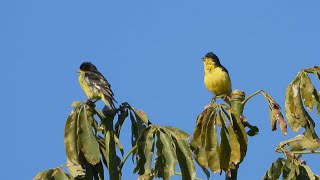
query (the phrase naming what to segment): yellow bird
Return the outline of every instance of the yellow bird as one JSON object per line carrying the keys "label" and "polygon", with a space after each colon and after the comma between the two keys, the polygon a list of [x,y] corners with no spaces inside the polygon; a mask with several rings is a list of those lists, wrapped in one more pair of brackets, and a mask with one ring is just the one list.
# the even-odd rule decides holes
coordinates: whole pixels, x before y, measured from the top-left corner
{"label": "yellow bird", "polygon": [[204,67],[204,83],[206,87],[209,91],[215,95],[214,99],[218,96],[223,98],[228,104],[230,104],[230,100],[232,88],[231,81],[227,69],[221,65],[219,59],[214,53],[210,52],[209,52],[201,59],[203,59]]}
{"label": "yellow bird", "polygon": [[90,100],[93,99],[99,100],[101,99],[107,106],[113,110],[116,110],[115,106],[113,102],[117,102],[116,101],[113,96],[114,96],[110,85],[106,79],[97,69],[95,65],[94,65],[90,62],[83,62],[80,67],[78,71],[79,75],[79,82],[81,87],[87,96]]}

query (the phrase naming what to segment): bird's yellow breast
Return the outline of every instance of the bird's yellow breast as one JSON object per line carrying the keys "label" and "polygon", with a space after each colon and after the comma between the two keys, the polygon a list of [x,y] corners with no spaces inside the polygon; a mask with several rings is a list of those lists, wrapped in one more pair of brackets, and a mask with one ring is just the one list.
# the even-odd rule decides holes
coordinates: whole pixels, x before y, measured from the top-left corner
{"label": "bird's yellow breast", "polygon": [[101,95],[100,94],[95,88],[91,87],[90,86],[86,80],[85,78],[86,78],[83,72],[80,72],[79,79],[78,77],[80,85],[83,90],[89,99],[101,99]]}
{"label": "bird's yellow breast", "polygon": [[204,73],[205,73],[204,78],[204,83],[206,87],[209,91],[217,96],[222,95],[230,95],[231,93],[231,81],[229,76],[227,72],[225,71],[220,67],[214,66],[216,65],[211,65],[205,64]]}

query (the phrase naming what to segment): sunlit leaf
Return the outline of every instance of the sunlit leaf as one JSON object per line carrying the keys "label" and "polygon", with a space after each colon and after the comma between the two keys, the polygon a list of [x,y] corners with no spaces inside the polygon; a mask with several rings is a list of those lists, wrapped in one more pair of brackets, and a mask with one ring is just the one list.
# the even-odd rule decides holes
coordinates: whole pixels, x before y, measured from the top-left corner
{"label": "sunlit leaf", "polygon": [[229,144],[230,144],[231,152],[229,165],[233,163],[234,164],[238,164],[240,161],[241,156],[240,145],[238,141],[237,137],[232,127],[230,126],[232,125],[228,125],[227,127],[229,135],[230,135]]}
{"label": "sunlit leaf", "polygon": [[177,139],[183,140],[187,140],[190,136],[190,135],[182,130],[178,129],[179,128],[169,126],[165,126],[165,129],[175,136]]}
{"label": "sunlit leaf", "polygon": [[[295,105],[297,101],[298,103],[300,99],[301,100],[300,96],[298,96],[298,92],[300,92],[297,84],[295,82],[298,80],[294,80],[293,83],[292,83],[287,87],[285,99],[285,109],[286,117],[288,121],[289,125],[294,132],[297,132],[301,127],[302,126],[297,120],[298,117],[295,114]],[[294,103],[294,98],[295,100],[295,102]]]}
{"label": "sunlit leaf", "polygon": [[78,110],[73,110],[70,114],[65,125],[65,129],[64,142],[67,156],[70,161],[75,164],[80,164],[79,159],[79,146],[77,130],[78,119],[79,115]]}
{"label": "sunlit leaf", "polygon": [[206,109],[202,112],[202,113],[198,115],[196,125],[193,136],[192,142],[191,142],[194,147],[204,147],[204,138],[201,137],[205,137],[206,133],[204,130],[207,125],[208,121],[208,119],[215,109],[214,107],[210,107]]}
{"label": "sunlit leaf", "polygon": [[136,109],[133,107],[130,108],[133,110],[133,111],[135,115],[137,120],[139,120],[143,122],[147,125],[151,124],[151,123],[148,118],[147,116],[142,110]]}
{"label": "sunlit leaf", "polygon": [[229,170],[229,165],[231,153],[231,148],[229,142],[230,137],[228,133],[228,131],[226,127],[222,127],[221,129],[220,136],[221,136],[220,151],[219,155],[220,159],[220,166],[222,170],[227,171]]}
{"label": "sunlit leaf", "polygon": [[90,123],[91,122],[93,121],[93,114],[89,107],[85,105],[80,109],[79,120],[80,127],[81,129],[79,133],[80,147],[86,159],[90,164],[94,165],[100,162],[100,156],[99,145],[94,134],[93,133],[92,127]]}
{"label": "sunlit leaf", "polygon": [[74,178],[72,178],[67,174],[60,168],[56,168],[54,171],[53,176],[52,174],[53,178],[53,179],[62,180],[70,180]]}
{"label": "sunlit leaf", "polygon": [[114,140],[117,147],[120,151],[123,157],[124,152],[122,144],[121,144],[119,139],[115,133],[114,136]]}
{"label": "sunlit leaf", "polygon": [[219,150],[218,137],[216,124],[215,126],[214,122],[214,118],[212,118],[209,123],[209,125],[207,133],[207,139],[206,154],[207,158],[206,158],[208,162],[208,166],[212,172],[216,173],[221,171],[220,169]]}
{"label": "sunlit leaf", "polygon": [[84,177],[85,175],[85,168],[84,170],[80,164],[76,164],[72,163],[67,157],[67,161],[66,165],[69,172],[73,178],[80,177]]}
{"label": "sunlit leaf", "polygon": [[[239,142],[240,148],[240,153],[241,155],[240,160],[241,163],[246,155],[248,144],[248,139],[247,134],[243,125],[241,118],[234,110],[230,109],[229,111],[230,111],[232,119],[233,129],[236,134],[238,142]],[[256,129],[252,128],[256,131],[258,131],[260,130]]]}
{"label": "sunlit leaf", "polygon": [[307,74],[308,73],[301,73],[301,93],[304,103],[305,106],[311,111],[312,111],[314,106],[316,107],[318,111],[318,115],[320,115],[320,100],[317,91],[313,85],[310,79]]}
{"label": "sunlit leaf", "polygon": [[54,170],[52,169],[48,170],[47,170],[39,172],[34,178],[33,180],[51,180],[52,176],[52,175],[54,172]]}

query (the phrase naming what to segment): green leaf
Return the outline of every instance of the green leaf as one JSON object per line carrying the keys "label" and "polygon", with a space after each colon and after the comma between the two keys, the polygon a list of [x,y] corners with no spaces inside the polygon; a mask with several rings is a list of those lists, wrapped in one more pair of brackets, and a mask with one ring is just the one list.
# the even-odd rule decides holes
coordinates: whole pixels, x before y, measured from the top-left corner
{"label": "green leaf", "polygon": [[166,131],[168,131],[174,136],[178,139],[183,140],[187,140],[190,136],[190,135],[182,130],[178,129],[179,128],[169,126],[165,126]]}
{"label": "green leaf", "polygon": [[119,139],[115,133],[114,136],[115,143],[117,147],[120,151],[123,157],[124,152],[122,144],[121,144]]}
{"label": "green leaf", "polygon": [[78,110],[73,110],[70,114],[65,125],[65,129],[64,142],[68,159],[74,164],[80,164],[79,159],[79,150],[77,130],[78,118],[79,115]]}
{"label": "green leaf", "polygon": [[[230,109],[229,111],[231,115],[229,116],[232,117],[232,126],[235,133],[240,146],[240,161],[241,163],[246,155],[248,144],[248,139],[247,134],[243,125],[242,121],[240,117],[234,110]],[[260,131],[256,129],[255,129],[255,131]]]}
{"label": "green leaf", "polygon": [[303,135],[302,140],[301,138],[300,144],[302,147],[310,149],[314,151],[315,150],[319,148],[320,147],[320,143],[319,139],[312,139],[312,140]]}
{"label": "green leaf", "polygon": [[69,172],[73,178],[80,177],[84,177],[85,175],[85,169],[83,169],[81,165],[72,163],[67,157],[67,165],[66,165]]}
{"label": "green leaf", "polygon": [[231,150],[229,166],[229,168],[232,163],[234,164],[238,164],[240,162],[241,156],[240,145],[238,141],[237,137],[232,127],[230,126],[232,125],[228,125],[227,127],[229,135],[230,139],[229,137],[229,142]]}
{"label": "green leaf", "polygon": [[229,138],[228,130],[227,128],[223,126],[221,129],[220,134],[221,138],[220,149],[219,155],[220,159],[220,166],[222,170],[227,171],[229,170],[229,165],[231,153],[231,149],[229,141],[230,137]]}
{"label": "green leaf", "polygon": [[110,131],[105,131],[104,138],[103,140],[103,138],[99,136],[98,138],[97,136],[97,140],[99,144],[100,150],[102,155],[103,161],[107,168],[109,168],[110,159],[109,155],[110,157],[110,150],[109,146],[110,142]]}
{"label": "green leaf", "polygon": [[151,168],[152,161],[152,157],[154,153],[152,150],[154,149],[152,145],[153,143],[154,145],[154,135],[156,128],[154,127],[149,127],[145,129],[144,129],[141,134],[137,141],[138,151],[138,157],[139,157],[136,168],[135,167],[134,172],[138,172],[139,175],[141,175],[140,178],[144,177],[145,178],[150,178],[153,176],[152,173],[152,166]]}
{"label": "green leaf", "polygon": [[189,146],[187,142],[183,140],[177,139],[174,138],[175,145],[176,149],[176,153],[179,164],[181,170],[182,176],[182,180],[187,180],[194,179],[196,175],[195,165],[194,164],[192,156],[192,153]]}
{"label": "green leaf", "polygon": [[217,132],[217,128],[215,124],[214,125],[215,120],[213,119],[217,117],[215,115],[214,118],[212,118],[208,124],[207,137],[206,136],[207,140],[206,139],[207,144],[205,150],[206,148],[206,153],[208,164],[209,167],[212,172],[216,173],[221,171],[220,169],[219,150],[218,137]]}
{"label": "green leaf", "polygon": [[300,167],[300,172],[301,172],[298,177],[300,179],[308,179],[312,180],[316,179],[315,175],[314,174],[310,168],[311,167],[306,166],[308,165],[301,164]]}
{"label": "green leaf", "polygon": [[284,158],[279,158],[274,162],[273,162],[271,166],[267,171],[265,175],[264,175],[262,179],[265,180],[272,180],[279,179],[279,178],[282,173],[283,161],[282,163],[283,159]]}
{"label": "green leaf", "polygon": [[120,137],[120,135],[121,129],[125,120],[128,116],[128,114],[129,114],[127,109],[123,110],[121,110],[119,115],[118,116],[118,120],[115,125],[116,136],[119,137]]}
{"label": "green leaf", "polygon": [[309,109],[308,110],[312,112],[314,106],[316,107],[318,111],[318,115],[320,115],[320,100],[317,91],[313,85],[310,79],[307,74],[308,73],[301,73],[301,84],[300,86],[302,98],[303,98],[305,106]]}
{"label": "green leaf", "polygon": [[136,117],[137,121],[139,120],[143,122],[147,125],[151,124],[151,123],[148,118],[147,116],[142,110],[136,109],[135,108],[131,106],[131,108],[133,111]]}
{"label": "green leaf", "polygon": [[202,113],[198,115],[195,129],[193,134],[193,138],[191,142],[192,146],[197,147],[204,147],[205,136],[206,134],[205,129],[207,125],[208,121],[208,117],[215,112],[212,112],[216,109],[215,108],[211,106],[203,111]]}
{"label": "green leaf", "polygon": [[56,168],[54,171],[53,175],[53,179],[62,180],[70,180],[74,178],[72,178],[67,174],[60,168]]}
{"label": "green leaf", "polygon": [[80,109],[80,116],[79,121],[80,127],[81,129],[79,133],[80,147],[86,159],[90,164],[94,165],[100,162],[100,156],[99,145],[94,134],[93,133],[92,127],[90,123],[91,122],[93,121],[93,114],[89,106],[85,105]]}
{"label": "green leaf", "polygon": [[34,178],[33,180],[51,180],[52,176],[54,172],[54,170],[52,169],[48,170],[47,170],[39,172]]}
{"label": "green leaf", "polygon": [[163,176],[156,176],[158,177],[162,177],[165,179],[170,179],[170,176],[174,175],[177,162],[177,158],[175,153],[175,149],[173,147],[173,143],[170,135],[163,133],[165,132],[159,131],[157,134],[158,139],[156,145],[157,143],[157,154],[158,156],[155,167],[156,167],[156,172],[159,172],[158,168],[159,169],[160,167],[160,172],[162,171]]}
{"label": "green leaf", "polygon": [[[294,132],[296,132],[301,128],[301,124],[297,121],[296,120],[295,113],[294,115],[295,109],[295,103],[293,102],[293,98],[294,99],[301,98],[297,96],[297,94],[299,90],[298,86],[296,84],[292,84],[295,83],[297,81],[297,77],[292,83],[288,85],[286,92],[285,99],[285,111],[286,117],[288,121],[289,125]],[[294,98],[294,91],[296,95],[295,95],[296,97]]]}

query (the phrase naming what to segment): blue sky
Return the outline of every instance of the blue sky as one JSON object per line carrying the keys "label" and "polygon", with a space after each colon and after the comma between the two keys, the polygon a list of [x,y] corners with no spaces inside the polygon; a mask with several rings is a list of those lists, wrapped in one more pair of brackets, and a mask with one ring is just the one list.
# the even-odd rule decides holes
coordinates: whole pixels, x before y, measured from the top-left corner
{"label": "blue sky", "polygon": [[[203,84],[203,68],[201,57],[209,51],[215,52],[220,58],[222,64],[228,69],[231,76],[234,89],[241,89],[250,94],[260,89],[264,89],[274,97],[283,108],[285,88],[302,68],[319,65],[320,19],[319,2],[278,1],[274,0],[262,2],[250,0],[236,2],[200,1],[126,1],[118,2],[73,0],[65,1],[60,0],[50,1],[31,0],[27,1],[3,0],[0,4],[1,37],[0,46],[2,87],[1,94],[2,129],[0,133],[2,140],[0,151],[1,157],[0,165],[3,179],[31,179],[37,172],[64,164],[66,159],[63,141],[65,120],[72,109],[70,104],[76,100],[85,100],[85,96],[78,83],[76,70],[83,61],[92,61],[110,82],[118,102],[128,102],[133,106],[144,110],[155,124],[176,126],[192,134],[197,115],[210,100],[212,96]],[[260,128],[260,134],[249,139],[249,149],[245,160],[239,169],[239,179],[260,179],[269,166],[281,155],[274,153],[274,149],[279,142],[295,135],[290,131],[288,137],[283,137],[279,131],[271,132],[267,105],[261,95],[248,102],[244,112],[248,120]],[[313,156],[305,156],[314,172],[320,174]],[[133,165],[129,163],[124,166],[124,177],[132,177]],[[126,152],[130,143],[127,139],[129,128],[121,136]],[[212,179],[223,179],[223,176],[214,175]],[[206,177],[199,170],[197,177]]]}

